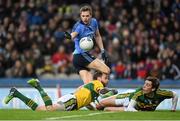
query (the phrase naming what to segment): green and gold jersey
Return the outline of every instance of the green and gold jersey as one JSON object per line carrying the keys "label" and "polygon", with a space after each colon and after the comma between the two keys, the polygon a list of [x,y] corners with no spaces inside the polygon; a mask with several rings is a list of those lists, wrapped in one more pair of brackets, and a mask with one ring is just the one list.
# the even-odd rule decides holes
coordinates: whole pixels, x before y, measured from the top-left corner
{"label": "green and gold jersey", "polygon": [[99,92],[99,90],[104,88],[103,84],[99,81],[97,80],[95,80],[91,82],[87,84],[86,84],[77,90],[74,94],[76,96],[77,102],[77,109],[78,109],[89,104],[96,99],[99,95],[98,90]]}
{"label": "green and gold jersey", "polygon": [[144,94],[142,90],[142,88],[138,88],[133,94],[132,92],[130,96],[129,97],[130,101],[132,99],[136,101],[137,103],[135,107],[136,110],[147,111],[154,111],[159,104],[165,99],[168,99],[173,97],[173,92],[171,91],[163,90],[159,89],[156,91],[149,94]]}
{"label": "green and gold jersey", "polygon": [[131,93],[126,93],[118,94],[116,97],[116,99],[120,99],[127,98],[131,95],[132,91]]}

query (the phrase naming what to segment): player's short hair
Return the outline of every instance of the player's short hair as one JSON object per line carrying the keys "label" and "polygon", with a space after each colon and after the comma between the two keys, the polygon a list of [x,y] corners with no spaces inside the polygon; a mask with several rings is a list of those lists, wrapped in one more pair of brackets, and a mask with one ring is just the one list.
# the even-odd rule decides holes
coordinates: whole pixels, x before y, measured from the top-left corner
{"label": "player's short hair", "polygon": [[89,11],[92,16],[92,7],[90,5],[86,4],[87,5],[83,5],[80,9],[80,15],[81,13],[81,12],[88,11]]}
{"label": "player's short hair", "polygon": [[95,71],[93,76],[93,80],[97,80],[97,78],[102,76],[103,74],[103,73],[99,71]]}
{"label": "player's short hair", "polygon": [[152,88],[155,88],[155,92],[159,87],[160,83],[160,81],[157,77],[149,76],[144,80],[147,80],[152,82]]}

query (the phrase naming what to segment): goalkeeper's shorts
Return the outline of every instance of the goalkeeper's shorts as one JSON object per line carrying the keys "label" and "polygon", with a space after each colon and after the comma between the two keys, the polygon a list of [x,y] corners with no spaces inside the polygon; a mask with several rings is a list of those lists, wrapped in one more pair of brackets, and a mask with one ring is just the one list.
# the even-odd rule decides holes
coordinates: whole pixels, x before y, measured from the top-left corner
{"label": "goalkeeper's shorts", "polygon": [[65,95],[58,99],[57,104],[64,105],[66,111],[78,110],[77,109],[77,102],[76,97],[72,94],[68,94],[66,95]]}

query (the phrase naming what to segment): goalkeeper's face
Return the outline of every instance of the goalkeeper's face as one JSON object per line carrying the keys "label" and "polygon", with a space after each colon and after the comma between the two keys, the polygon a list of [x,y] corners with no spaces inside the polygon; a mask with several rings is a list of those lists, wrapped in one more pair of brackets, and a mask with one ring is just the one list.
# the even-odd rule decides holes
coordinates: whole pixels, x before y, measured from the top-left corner
{"label": "goalkeeper's face", "polygon": [[81,20],[84,24],[88,25],[90,22],[92,16],[90,12],[91,11],[82,11],[80,14]]}

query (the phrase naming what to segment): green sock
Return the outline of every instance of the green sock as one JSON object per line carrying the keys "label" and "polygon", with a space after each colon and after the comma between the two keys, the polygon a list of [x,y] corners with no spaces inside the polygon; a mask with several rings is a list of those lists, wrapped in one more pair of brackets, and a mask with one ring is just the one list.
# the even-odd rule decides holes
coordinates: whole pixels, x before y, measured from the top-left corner
{"label": "green sock", "polygon": [[18,98],[22,101],[33,110],[37,110],[36,109],[38,106],[38,104],[31,99],[20,93],[21,92],[16,91],[15,93],[15,97],[16,97]]}
{"label": "green sock", "polygon": [[39,92],[45,104],[45,106],[49,106],[52,105],[52,101],[50,97],[48,95],[39,84],[36,88]]}

